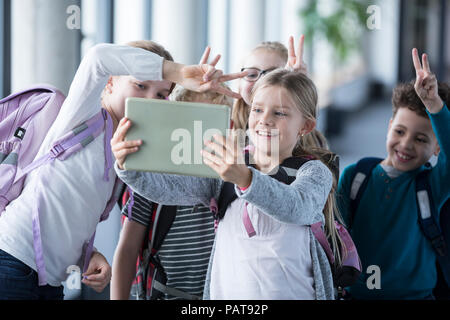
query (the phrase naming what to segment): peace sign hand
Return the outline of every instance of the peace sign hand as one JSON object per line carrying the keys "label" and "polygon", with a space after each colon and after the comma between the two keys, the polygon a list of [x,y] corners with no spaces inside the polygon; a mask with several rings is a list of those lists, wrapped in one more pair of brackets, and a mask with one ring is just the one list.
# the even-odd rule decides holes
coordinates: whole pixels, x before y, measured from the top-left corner
{"label": "peace sign hand", "polygon": [[211,63],[208,63],[210,52],[211,54],[211,47],[207,46],[205,49],[205,50],[199,63],[199,65],[208,64],[214,67],[216,67],[217,64],[221,58],[221,56],[222,55],[218,54]]}
{"label": "peace sign hand", "polygon": [[229,74],[224,75],[222,71],[209,64],[204,64],[200,65],[181,66],[180,73],[181,77],[175,81],[187,89],[199,92],[212,91],[238,99],[241,97],[240,94],[233,91],[221,85],[221,83],[241,78],[247,75],[247,71]]}
{"label": "peace sign hand", "polygon": [[294,45],[294,40],[293,36],[289,36],[288,53],[288,60],[287,64],[285,68],[292,71],[297,71],[307,75],[308,72],[306,63],[303,61],[304,43],[304,35],[301,35],[297,49],[297,52],[295,52]]}
{"label": "peace sign hand", "polygon": [[432,73],[430,68],[427,54],[422,54],[422,64],[420,61],[418,51],[415,47],[412,51],[412,55],[414,67],[416,72],[416,79],[414,87],[417,94],[424,104],[427,109],[430,113],[435,113],[439,112],[442,108],[444,104],[438,93],[438,83],[435,75]]}

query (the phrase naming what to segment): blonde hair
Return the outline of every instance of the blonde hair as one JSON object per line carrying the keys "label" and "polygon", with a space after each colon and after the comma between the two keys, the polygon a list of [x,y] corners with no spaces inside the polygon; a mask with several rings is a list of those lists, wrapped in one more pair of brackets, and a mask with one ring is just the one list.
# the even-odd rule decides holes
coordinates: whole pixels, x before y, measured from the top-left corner
{"label": "blonde hair", "polygon": [[171,54],[161,45],[153,41],[149,40],[139,40],[135,41],[132,41],[125,44],[125,45],[137,48],[140,48],[154,53],[157,54],[165,59],[165,60],[174,61],[174,60]]}
{"label": "blonde hair", "polygon": [[[246,130],[250,111],[250,108],[242,98],[236,100],[233,106],[232,115],[232,119],[234,124],[233,128]],[[274,52],[280,56],[283,60],[283,61],[287,62],[288,58],[288,51],[286,47],[282,43],[275,41],[265,41],[256,46],[250,53],[253,53],[259,50],[266,50]]]}
{"label": "blonde hair", "polygon": [[[174,89],[169,97],[170,100],[177,101],[194,102],[200,100],[208,101],[208,103],[225,105],[231,108],[233,104],[233,99],[223,94],[212,91],[207,91],[201,93],[186,89],[180,85],[176,85]],[[221,85],[229,90],[229,87],[224,84]]]}
{"label": "blonde hair", "polygon": [[[332,245],[333,252],[336,258],[337,265],[341,264],[343,258],[341,255],[341,248],[345,258],[345,246],[340,238],[334,223],[336,220],[342,223],[342,219],[339,213],[336,202],[335,193],[337,186],[338,174],[337,170],[336,155],[326,149],[328,145],[325,138],[320,132],[316,130],[302,137],[300,137],[293,151],[293,157],[313,157],[322,161],[333,173],[333,184],[325,205],[323,211],[325,218],[325,232]],[[290,95],[298,109],[307,120],[316,121],[318,96],[316,87],[312,81],[305,75],[299,72],[294,72],[283,69],[279,69],[271,72],[255,84],[252,94],[252,100],[258,89],[270,86],[280,87],[285,89]]]}

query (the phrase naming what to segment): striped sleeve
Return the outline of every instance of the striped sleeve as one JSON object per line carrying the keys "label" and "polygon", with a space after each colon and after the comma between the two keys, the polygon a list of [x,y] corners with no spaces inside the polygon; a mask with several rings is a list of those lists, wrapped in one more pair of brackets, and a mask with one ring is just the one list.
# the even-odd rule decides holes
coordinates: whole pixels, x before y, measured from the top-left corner
{"label": "striped sleeve", "polygon": [[[153,203],[136,193],[133,193],[134,201],[133,206],[131,210],[132,217],[131,215],[131,220],[139,223],[147,227],[150,225],[152,217],[153,207]],[[129,198],[126,204],[122,210],[122,215],[128,217],[128,208],[130,204],[130,200]]]}

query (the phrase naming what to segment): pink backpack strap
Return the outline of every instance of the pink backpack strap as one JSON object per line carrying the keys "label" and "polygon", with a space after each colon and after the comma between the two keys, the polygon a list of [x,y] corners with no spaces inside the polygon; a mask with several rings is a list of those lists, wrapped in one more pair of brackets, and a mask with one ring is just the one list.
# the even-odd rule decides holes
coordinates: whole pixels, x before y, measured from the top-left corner
{"label": "pink backpack strap", "polygon": [[248,210],[247,208],[248,206],[248,202],[245,202],[243,215],[242,217],[243,223],[249,238],[250,238],[256,235],[256,232],[250,219],[248,214]]}
{"label": "pink backpack strap", "polygon": [[334,264],[334,256],[326,236],[322,226],[322,222],[318,222],[316,223],[311,225],[311,230],[318,241],[320,243],[326,254],[330,263],[330,264]]}
{"label": "pink backpack strap", "polygon": [[[344,245],[346,249],[346,253],[343,257],[342,266],[347,266],[355,268],[356,270],[361,271],[362,267],[357,251],[356,247],[351,237],[346,228],[336,221],[335,220],[335,225],[340,238]],[[331,264],[333,265],[335,261],[334,256],[324,231],[322,227],[322,223],[320,222],[311,225],[311,229],[315,237],[319,242],[324,250]]]}
{"label": "pink backpack strap", "polygon": [[353,267],[359,271],[363,270],[361,264],[357,250],[357,249],[347,229],[339,223],[335,221],[335,225],[338,231],[340,237],[346,248],[346,254],[343,259],[342,265],[349,266]]}

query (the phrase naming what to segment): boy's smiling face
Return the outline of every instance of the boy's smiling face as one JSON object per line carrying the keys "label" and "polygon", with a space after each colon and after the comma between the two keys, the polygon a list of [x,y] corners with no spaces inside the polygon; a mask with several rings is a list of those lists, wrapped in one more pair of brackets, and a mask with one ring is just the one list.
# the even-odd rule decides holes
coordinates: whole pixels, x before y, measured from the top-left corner
{"label": "boy's smiling face", "polygon": [[423,117],[406,107],[400,107],[393,119],[390,120],[386,144],[388,156],[382,163],[393,167],[401,171],[409,171],[417,169],[428,161],[433,154],[437,156],[439,153],[439,146],[431,125],[431,121],[427,118]]}

